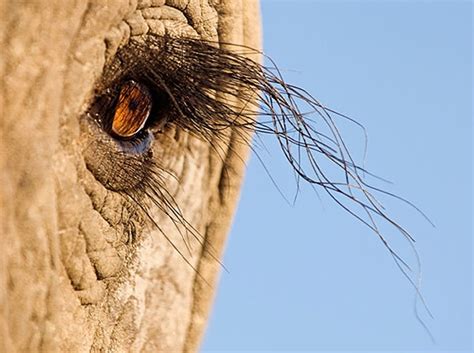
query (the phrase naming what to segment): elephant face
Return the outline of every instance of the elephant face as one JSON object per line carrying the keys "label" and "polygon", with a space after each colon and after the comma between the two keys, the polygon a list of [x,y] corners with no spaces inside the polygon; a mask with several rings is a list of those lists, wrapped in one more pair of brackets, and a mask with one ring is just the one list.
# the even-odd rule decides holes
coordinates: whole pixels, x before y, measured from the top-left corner
{"label": "elephant face", "polygon": [[[2,225],[6,249],[1,266],[2,351],[77,351],[106,349],[112,351],[192,351],[196,349],[205,323],[220,263],[219,258],[236,203],[249,146],[237,142],[235,131],[228,129],[215,137],[205,138],[167,120],[143,140],[113,138],[100,123],[114,111],[114,106],[105,104],[102,97],[114,99],[125,83],[133,81],[123,75],[134,63],[130,43],[139,43],[147,38],[192,38],[207,41],[217,48],[221,42],[260,48],[259,5],[254,1],[153,1],[116,1],[108,5],[97,2],[71,4],[43,2],[3,4],[2,15],[2,91]],[[147,67],[135,67],[135,80],[140,74]],[[230,98],[237,105],[243,105],[240,99]],[[168,120],[172,120],[173,111],[167,111]],[[155,48],[162,56],[165,48]],[[119,62],[128,54],[128,62]]]}

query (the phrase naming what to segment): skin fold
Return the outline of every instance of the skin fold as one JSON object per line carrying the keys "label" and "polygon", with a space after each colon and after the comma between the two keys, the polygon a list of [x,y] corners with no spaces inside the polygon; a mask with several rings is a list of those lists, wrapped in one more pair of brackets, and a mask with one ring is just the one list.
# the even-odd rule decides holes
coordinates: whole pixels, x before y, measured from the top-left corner
{"label": "skin fold", "polygon": [[89,150],[95,135],[94,128],[84,123],[84,114],[94,96],[94,88],[106,64],[129,39],[151,34],[199,38],[217,43],[224,48],[230,43],[261,49],[260,17],[257,0],[125,0],[65,2],[61,1],[0,2],[0,91],[1,126],[0,147],[0,209],[3,254],[0,258],[0,352],[74,352],[97,351],[192,352],[198,350],[222,266],[215,258],[220,258],[238,198],[249,147],[239,142],[234,131],[230,128],[215,141],[205,141],[178,129],[171,129],[161,136],[153,154],[175,177],[166,180],[166,187],[189,222],[203,237],[201,242],[191,240],[189,249],[182,247],[190,266],[163,235],[176,244],[183,244],[182,231],[156,207],[149,210],[162,232],[150,226],[130,209],[119,194],[104,187],[91,171],[90,165],[101,158],[101,149]]}

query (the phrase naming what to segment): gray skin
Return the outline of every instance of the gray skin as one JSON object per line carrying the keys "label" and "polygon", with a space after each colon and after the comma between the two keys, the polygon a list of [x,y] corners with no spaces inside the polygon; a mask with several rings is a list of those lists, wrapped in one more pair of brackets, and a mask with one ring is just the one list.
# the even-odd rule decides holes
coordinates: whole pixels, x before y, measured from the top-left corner
{"label": "gray skin", "polygon": [[[131,230],[123,198],[97,181],[85,165],[84,154],[90,142],[90,134],[82,126],[81,119],[92,98],[94,85],[100,77],[106,61],[112,57],[118,48],[132,37],[149,33],[191,36],[214,41],[248,45],[260,49],[260,20],[257,0],[129,0],[113,1],[107,6],[101,1],[80,1],[75,4],[45,0],[29,3],[0,1],[1,136],[0,141],[0,213],[2,228],[0,266],[0,352],[67,352],[104,351],[189,352],[197,350],[207,319],[221,265],[195,241],[186,256],[203,277],[199,277],[156,228],[150,227],[144,222],[136,222]],[[184,132],[171,129],[161,140],[154,153],[178,178],[167,180],[167,189],[172,193],[186,218],[205,238],[219,258],[237,202],[248,147],[236,142],[235,132],[229,130],[217,142],[220,152],[218,156],[210,144]],[[152,216],[173,242],[182,245],[181,235],[168,217],[155,208],[151,210]],[[138,241],[127,242],[131,232]]]}

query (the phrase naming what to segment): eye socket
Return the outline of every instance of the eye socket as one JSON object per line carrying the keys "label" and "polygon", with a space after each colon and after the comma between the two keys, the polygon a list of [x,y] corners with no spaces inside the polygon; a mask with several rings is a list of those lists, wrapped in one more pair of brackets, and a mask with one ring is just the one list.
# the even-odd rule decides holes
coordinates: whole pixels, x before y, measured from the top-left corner
{"label": "eye socket", "polygon": [[132,138],[143,129],[150,115],[153,103],[152,97],[150,92],[146,86],[135,81],[131,80],[124,83],[121,87],[112,120],[111,131],[116,138],[123,139],[130,139]]}

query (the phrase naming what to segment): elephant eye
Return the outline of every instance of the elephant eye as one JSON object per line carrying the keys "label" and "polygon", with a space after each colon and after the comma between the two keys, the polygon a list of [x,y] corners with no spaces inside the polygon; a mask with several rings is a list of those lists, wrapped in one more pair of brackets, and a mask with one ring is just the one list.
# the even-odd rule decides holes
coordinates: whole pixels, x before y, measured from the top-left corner
{"label": "elephant eye", "polygon": [[121,139],[128,139],[132,138],[143,129],[150,115],[152,104],[152,98],[150,92],[146,86],[137,82],[131,80],[124,83],[121,88],[113,116],[111,130],[114,136]]}

